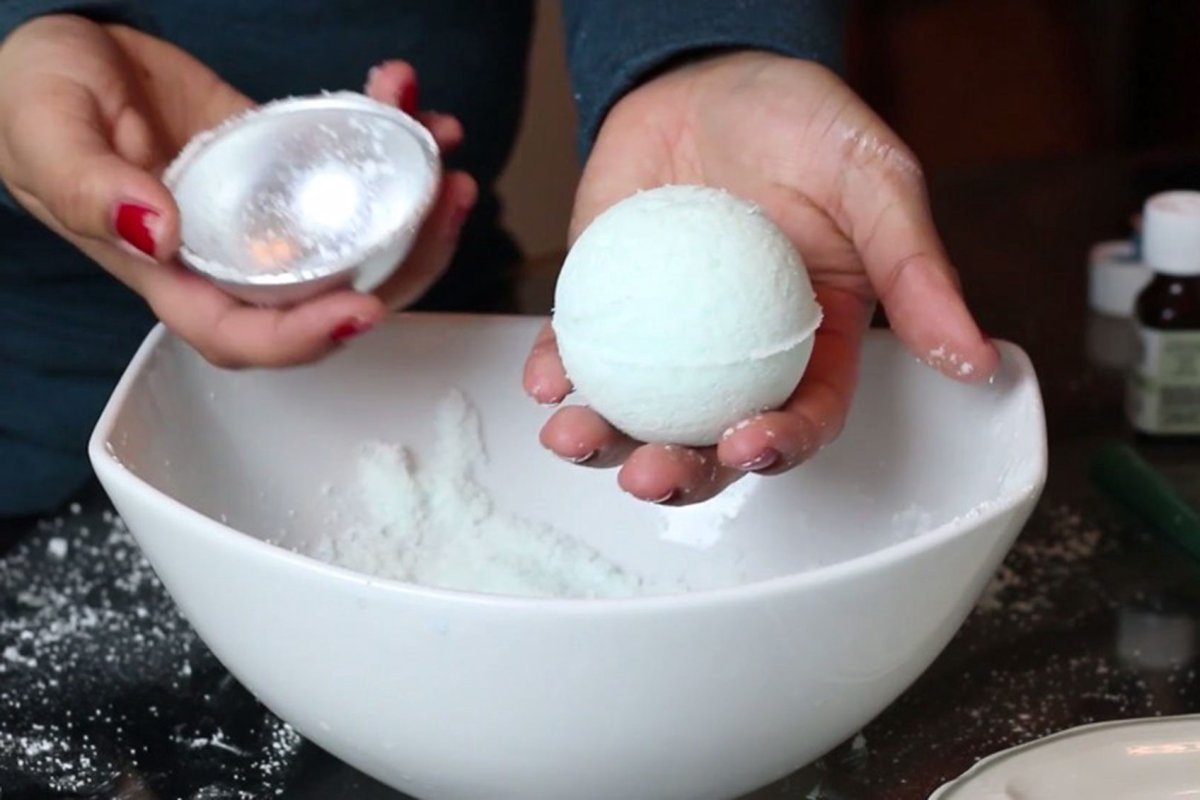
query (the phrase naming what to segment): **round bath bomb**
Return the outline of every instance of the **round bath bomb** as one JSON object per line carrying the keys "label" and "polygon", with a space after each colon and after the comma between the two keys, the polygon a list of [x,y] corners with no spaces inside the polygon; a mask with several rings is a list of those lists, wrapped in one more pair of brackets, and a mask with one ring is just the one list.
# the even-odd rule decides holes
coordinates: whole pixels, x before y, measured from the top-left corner
{"label": "round bath bomb", "polygon": [[757,413],[780,407],[795,389],[808,364],[821,312],[805,267],[788,238],[757,207],[725,191],[706,187],[676,185],[640,192],[612,206],[593,221],[572,246],[557,282],[553,325],[565,370],[582,399],[620,430],[641,441],[700,446],[716,443],[727,428]]}

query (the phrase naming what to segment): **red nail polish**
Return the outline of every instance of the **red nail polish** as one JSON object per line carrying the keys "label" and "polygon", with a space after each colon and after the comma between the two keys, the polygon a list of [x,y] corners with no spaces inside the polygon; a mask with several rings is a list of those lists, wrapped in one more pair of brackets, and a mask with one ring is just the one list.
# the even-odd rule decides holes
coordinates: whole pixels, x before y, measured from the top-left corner
{"label": "red nail polish", "polygon": [[130,202],[123,202],[118,205],[114,218],[114,227],[118,235],[128,244],[144,254],[154,257],[156,249],[155,235],[152,227],[161,216],[158,212],[146,206]]}
{"label": "red nail polish", "polygon": [[352,319],[343,322],[333,329],[330,334],[330,338],[335,342],[341,343],[356,337],[368,331],[371,326],[359,320]]}
{"label": "red nail polish", "polygon": [[410,115],[416,115],[419,106],[418,99],[418,87],[415,80],[403,86],[398,95],[397,100],[397,105],[401,110]]}

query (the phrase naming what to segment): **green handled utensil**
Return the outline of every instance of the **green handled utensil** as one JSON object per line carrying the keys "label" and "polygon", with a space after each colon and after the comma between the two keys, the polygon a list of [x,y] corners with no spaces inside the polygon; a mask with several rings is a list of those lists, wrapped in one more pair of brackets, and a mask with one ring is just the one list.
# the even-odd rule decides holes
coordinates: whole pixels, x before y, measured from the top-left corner
{"label": "green handled utensil", "polygon": [[1091,461],[1090,476],[1093,483],[1110,498],[1122,504],[1139,517],[1156,532],[1166,537],[1200,561],[1200,514],[1159,471],[1147,462],[1131,447],[1124,443],[1114,442],[1103,446]]}

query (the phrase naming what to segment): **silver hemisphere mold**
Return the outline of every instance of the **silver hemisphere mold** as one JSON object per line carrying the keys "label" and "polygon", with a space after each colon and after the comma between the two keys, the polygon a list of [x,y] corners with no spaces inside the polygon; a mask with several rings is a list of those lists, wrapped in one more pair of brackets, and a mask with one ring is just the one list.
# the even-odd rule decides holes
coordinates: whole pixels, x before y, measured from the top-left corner
{"label": "silver hemisphere mold", "polygon": [[181,211],[181,262],[241,299],[259,305],[288,305],[341,286],[369,292],[384,282],[408,252],[434,200],[442,172],[438,148],[430,133],[408,114],[357,93],[345,92],[274,101],[240,115],[192,139],[166,171],[163,178]]}

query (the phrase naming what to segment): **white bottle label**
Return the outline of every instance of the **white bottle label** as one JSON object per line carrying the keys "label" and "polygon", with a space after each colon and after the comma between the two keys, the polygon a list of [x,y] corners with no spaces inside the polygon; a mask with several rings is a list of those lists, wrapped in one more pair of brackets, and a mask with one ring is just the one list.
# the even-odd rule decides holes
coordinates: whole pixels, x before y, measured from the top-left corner
{"label": "white bottle label", "polygon": [[1138,333],[1139,344],[1137,356],[1130,376],[1128,398],[1128,412],[1131,423],[1140,431],[1159,434],[1200,434],[1200,331],[1175,331],[1140,327]]}

